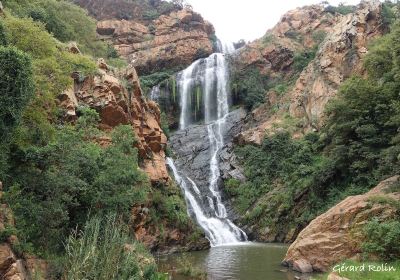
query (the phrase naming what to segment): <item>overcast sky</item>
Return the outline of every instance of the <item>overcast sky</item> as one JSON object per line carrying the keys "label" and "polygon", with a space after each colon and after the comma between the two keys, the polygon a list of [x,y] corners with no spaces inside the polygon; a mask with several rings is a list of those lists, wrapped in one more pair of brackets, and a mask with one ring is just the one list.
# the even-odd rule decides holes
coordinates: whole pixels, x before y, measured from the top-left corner
{"label": "overcast sky", "polygon": [[[199,12],[203,17],[214,25],[218,37],[224,40],[231,41],[235,41],[242,39],[249,41],[259,38],[264,35],[267,30],[275,25],[283,14],[287,11],[301,6],[313,4],[322,2],[319,0],[275,0],[271,1],[267,0],[187,0],[193,7],[195,11]],[[336,5],[342,2],[349,4],[358,4],[361,0],[329,0],[331,4]]]}

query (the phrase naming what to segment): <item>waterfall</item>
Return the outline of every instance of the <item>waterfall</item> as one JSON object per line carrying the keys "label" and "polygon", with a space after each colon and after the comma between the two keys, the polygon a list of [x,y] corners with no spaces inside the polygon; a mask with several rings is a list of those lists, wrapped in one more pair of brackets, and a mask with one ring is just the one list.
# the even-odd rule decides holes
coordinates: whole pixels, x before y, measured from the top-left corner
{"label": "waterfall", "polygon": [[[220,172],[218,160],[218,155],[221,149],[224,145],[224,129],[227,116],[229,112],[229,98],[228,69],[226,59],[224,53],[214,53],[207,58],[198,60],[178,74],[177,78],[181,110],[179,128],[183,130],[193,123],[193,117],[191,109],[193,102],[193,92],[195,87],[200,87],[204,95],[203,102],[204,119],[207,130],[210,154],[209,163],[208,194],[202,194],[195,182],[192,179],[178,171],[172,159],[168,157],[167,164],[171,169],[177,182],[180,186],[184,194],[188,207],[188,212],[198,223],[205,232],[212,246],[236,243],[243,241],[247,241],[247,236],[241,229],[228,219],[226,207],[223,203],[219,188]],[[220,50],[226,53],[230,53],[234,51],[233,45],[225,44],[220,43]],[[205,209],[204,199],[208,202],[209,209]],[[197,103],[199,101],[198,96],[195,95]]]}
{"label": "waterfall", "polygon": [[167,164],[173,172],[176,181],[180,186],[185,197],[188,208],[188,214],[193,217],[204,231],[208,240],[210,241],[211,246],[234,244],[242,240],[247,240],[247,237],[244,232],[227,219],[222,219],[215,217],[207,217],[200,205],[197,201],[192,192],[188,186],[187,182],[189,182],[196,193],[198,195],[196,191],[197,187],[193,180],[186,178],[187,181],[181,177],[172,159],[167,157]]}

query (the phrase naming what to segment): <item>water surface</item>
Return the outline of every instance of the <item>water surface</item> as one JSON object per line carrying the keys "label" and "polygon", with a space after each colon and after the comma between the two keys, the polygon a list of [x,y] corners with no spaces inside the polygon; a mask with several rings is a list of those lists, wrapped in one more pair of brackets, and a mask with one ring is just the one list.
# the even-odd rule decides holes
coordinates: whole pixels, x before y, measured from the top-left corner
{"label": "water surface", "polygon": [[191,278],[178,275],[174,271],[178,266],[179,258],[185,257],[189,259],[192,264],[196,267],[202,268],[207,274],[207,279],[212,280],[294,280],[295,276],[299,276],[283,267],[280,264],[283,259],[288,248],[288,245],[276,244],[246,243],[240,245],[224,246],[214,247],[207,251],[193,252],[185,253],[184,255],[178,254],[160,257],[159,262],[160,270],[164,272],[169,272],[173,280],[187,280]]}

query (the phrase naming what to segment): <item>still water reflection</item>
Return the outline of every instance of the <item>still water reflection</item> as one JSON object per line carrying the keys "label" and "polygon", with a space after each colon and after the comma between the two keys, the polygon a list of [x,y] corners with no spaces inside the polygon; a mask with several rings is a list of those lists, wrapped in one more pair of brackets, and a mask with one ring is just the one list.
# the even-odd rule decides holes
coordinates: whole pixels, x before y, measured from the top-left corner
{"label": "still water reflection", "polygon": [[[212,280],[294,280],[296,275],[292,272],[285,269],[280,264],[287,250],[287,245],[273,244],[247,243],[241,245],[216,247],[206,251],[185,253],[184,257],[190,260],[193,265],[202,269],[207,272],[207,279]],[[169,272],[173,280],[183,280],[192,279],[175,273],[174,269],[178,266],[177,262],[183,255],[176,254],[159,258],[160,271]]]}

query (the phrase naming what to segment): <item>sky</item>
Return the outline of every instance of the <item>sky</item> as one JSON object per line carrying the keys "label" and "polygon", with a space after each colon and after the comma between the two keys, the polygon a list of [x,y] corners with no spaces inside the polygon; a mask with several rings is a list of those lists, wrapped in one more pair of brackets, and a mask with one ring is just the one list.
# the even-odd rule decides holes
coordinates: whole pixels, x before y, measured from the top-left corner
{"label": "sky", "polygon": [[[186,2],[192,5],[195,11],[200,13],[203,17],[214,25],[218,37],[223,40],[235,42],[241,39],[249,41],[262,37],[268,29],[272,28],[279,20],[282,15],[287,11],[301,6],[320,3],[322,0],[276,0],[272,1],[264,0],[186,0]],[[330,0],[329,3],[333,5],[337,5],[342,2],[348,4],[358,4],[361,0]]]}

